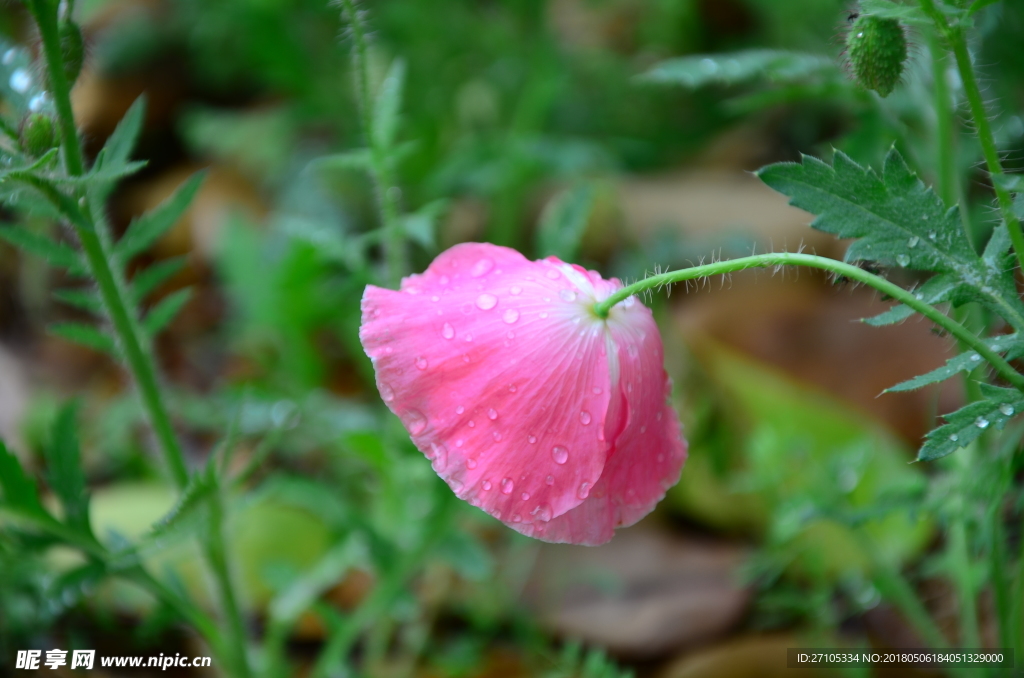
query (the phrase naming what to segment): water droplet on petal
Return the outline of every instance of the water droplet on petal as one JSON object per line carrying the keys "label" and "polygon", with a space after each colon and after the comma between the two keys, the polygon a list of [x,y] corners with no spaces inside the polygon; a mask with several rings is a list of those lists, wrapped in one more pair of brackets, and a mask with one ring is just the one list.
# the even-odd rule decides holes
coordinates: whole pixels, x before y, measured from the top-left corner
{"label": "water droplet on petal", "polygon": [[898,264],[902,267],[906,267],[910,262],[910,257],[905,254],[899,254],[896,258]]}
{"label": "water droplet on petal", "polygon": [[534,444],[538,441],[537,440],[536,436],[532,435],[528,435],[528,441],[530,444]]}
{"label": "water droplet on petal", "polygon": [[531,513],[535,520],[541,522],[547,522],[551,520],[552,516],[552,511],[549,505],[545,504],[540,504]]}
{"label": "water droplet on petal", "polygon": [[1003,404],[999,406],[999,410],[1003,415],[1008,416],[1012,416],[1014,413],[1014,409],[1011,405],[1007,404]]}
{"label": "water droplet on petal", "polygon": [[445,275],[442,275],[439,279],[439,283],[442,285],[448,285],[450,281],[449,277]]}
{"label": "water droplet on petal", "polygon": [[591,485],[589,482],[584,482],[580,484],[577,492],[577,496],[581,499],[585,499],[589,496]]}
{"label": "water droplet on petal", "polygon": [[464,444],[464,440],[460,438],[456,440],[455,445],[456,448],[461,448]]}
{"label": "water droplet on petal", "polygon": [[487,413],[488,418],[493,421],[497,419],[498,417],[498,413],[494,408],[490,408]]}
{"label": "water droplet on petal", "polygon": [[510,294],[514,296],[518,296],[522,292],[522,288],[521,287],[517,285],[513,285],[509,290]]}
{"label": "water droplet on petal", "polygon": [[554,478],[552,475],[548,475],[545,480],[545,484],[551,487],[554,483]]}
{"label": "water droplet on petal", "polygon": [[432,464],[433,469],[438,473],[442,472],[447,468],[448,462],[448,449],[442,444],[436,444],[432,443],[431,448],[434,453]]}
{"label": "water droplet on petal", "polygon": [[471,269],[471,277],[478,278],[484,276],[493,269],[494,263],[491,259],[485,258],[478,261]]}
{"label": "water droplet on petal", "polygon": [[522,518],[519,514],[513,514],[512,519],[512,523],[517,523],[521,522]]}
{"label": "water droplet on petal", "polygon": [[519,319],[520,315],[519,311],[514,309],[509,309],[504,312],[502,317],[504,322],[507,324],[514,324]]}
{"label": "water droplet on petal", "polygon": [[516,393],[517,389],[516,385],[512,384],[510,384],[508,389],[510,393]]}
{"label": "water droplet on petal", "polygon": [[575,301],[577,294],[571,290],[566,289],[562,289],[559,293],[559,297],[566,302],[571,302]]}
{"label": "water droplet on petal", "polygon": [[416,367],[420,370],[426,370],[428,366],[428,362],[425,357],[420,356],[415,360]]}
{"label": "water droplet on petal", "polygon": [[500,484],[501,492],[506,495],[511,494],[514,488],[514,484],[511,478],[503,478]]}
{"label": "water droplet on petal", "polygon": [[976,419],[975,424],[979,429],[984,429],[988,427],[990,423],[986,418],[980,416]]}
{"label": "water droplet on petal", "polygon": [[484,480],[481,486],[484,491],[489,491],[492,487],[492,483],[488,480]]}
{"label": "water droplet on petal", "polygon": [[426,418],[422,413],[417,410],[410,410],[406,412],[406,424],[411,434],[416,435],[420,433],[426,428],[427,422]]}
{"label": "water droplet on petal", "polygon": [[456,407],[456,413],[459,414],[463,414],[465,410],[464,406],[460,405]]}
{"label": "water droplet on petal", "polygon": [[467,460],[466,465],[470,470],[477,468],[478,464],[477,460],[472,458],[471,458]]}
{"label": "water droplet on petal", "polygon": [[384,401],[388,402],[392,402],[396,396],[392,387],[385,383],[381,383],[380,388],[381,393]]}
{"label": "water droplet on petal", "polygon": [[475,426],[475,421],[471,420],[467,424],[469,428],[474,428]]}
{"label": "water droplet on petal", "polygon": [[555,446],[552,450],[552,456],[555,462],[560,465],[567,463],[569,456],[569,452],[565,447],[559,446]]}
{"label": "water droplet on petal", "polygon": [[488,310],[492,309],[497,305],[498,301],[497,296],[487,293],[479,295],[476,301],[476,306],[482,310]]}
{"label": "water droplet on petal", "polygon": [[493,438],[496,442],[500,442],[502,439],[502,434],[496,431],[491,434]]}
{"label": "water droplet on petal", "polygon": [[555,280],[559,278],[561,274],[557,270],[553,269],[549,269],[546,273],[546,277],[550,279]]}
{"label": "water droplet on petal", "polygon": [[527,492],[523,492],[521,495],[521,500],[525,501],[529,500],[531,495]]}
{"label": "water droplet on petal", "polygon": [[442,334],[443,338],[449,340],[453,339],[455,335],[455,331],[451,324],[446,322],[442,328]]}
{"label": "water droplet on petal", "polygon": [[581,411],[580,416],[580,420],[583,425],[590,425],[592,418],[589,412],[585,411]]}
{"label": "water droplet on petal", "polygon": [[592,388],[592,392],[597,395],[603,394],[603,390],[599,387],[594,387]]}
{"label": "water droplet on petal", "polygon": [[548,313],[546,312],[542,312],[538,315],[541,319],[545,319],[548,317]]}

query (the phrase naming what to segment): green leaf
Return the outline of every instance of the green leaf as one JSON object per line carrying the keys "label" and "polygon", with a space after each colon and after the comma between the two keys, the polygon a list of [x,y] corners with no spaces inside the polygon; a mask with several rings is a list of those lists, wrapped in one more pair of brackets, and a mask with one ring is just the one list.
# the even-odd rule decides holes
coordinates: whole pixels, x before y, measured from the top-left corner
{"label": "green leaf", "polygon": [[806,155],[801,163],[777,163],[757,172],[766,184],[789,197],[792,204],[817,216],[811,227],[845,238],[859,238],[846,250],[847,261],[865,260],[912,269],[949,275],[935,286],[952,285],[945,298],[957,305],[972,301],[983,303],[1006,319],[1018,331],[1024,330],[1024,307],[1017,293],[1011,270],[977,255],[963,232],[957,207],[947,210],[941,200],[912,173],[894,147],[886,157],[881,177],[869,168],[864,168],[837,150],[833,166]]}
{"label": "green leaf", "polygon": [[324,156],[316,159],[311,162],[311,167],[317,170],[369,170],[372,164],[372,157],[370,149],[360,148],[340,153]]}
{"label": "green leaf", "polygon": [[277,596],[272,600],[268,608],[271,619],[279,623],[288,624],[294,623],[322,594],[338,583],[348,571],[366,559],[366,547],[358,537],[350,537],[331,549],[314,565],[293,581]]}
{"label": "green leaf", "polygon": [[143,327],[150,336],[155,336],[169,324],[188,302],[192,296],[193,288],[186,288],[170,294],[153,307],[143,320]]}
{"label": "green leaf", "polygon": [[1015,389],[1004,388],[982,383],[980,387],[984,399],[970,404],[944,417],[947,423],[930,432],[917,457],[917,461],[929,461],[943,457],[972,442],[990,427],[1001,430],[1012,417],[1024,409],[1024,394]]}
{"label": "green leaf", "polygon": [[910,4],[900,4],[891,0],[861,0],[859,6],[860,13],[886,18],[892,18],[908,24],[931,25],[932,21],[918,6]]}
{"label": "green leaf", "polygon": [[40,502],[37,488],[34,482],[25,473],[18,458],[8,451],[2,440],[0,440],[0,488],[3,492],[0,502],[0,506],[9,508],[18,512],[39,517],[49,515]]}
{"label": "green leaf", "polygon": [[110,184],[140,171],[149,163],[145,161],[137,161],[118,163],[105,162],[101,151],[93,168],[83,175],[72,176],[63,174],[49,174],[45,177],[56,184],[93,187],[97,184]]}
{"label": "green leaf", "polygon": [[53,291],[53,297],[62,302],[78,309],[99,315],[103,310],[103,305],[101,300],[94,290],[72,289],[61,289]]}
{"label": "green leaf", "polygon": [[390,68],[378,91],[373,107],[372,120],[372,132],[371,136],[375,147],[379,149],[387,149],[393,145],[397,131],[402,92],[406,69],[404,61],[396,58],[392,63]]}
{"label": "green leaf", "polygon": [[[143,94],[135,100],[106,142],[96,163],[94,169],[102,164],[114,166],[127,163],[136,144],[145,118],[146,106],[146,98]],[[101,164],[100,157],[104,158]]]}
{"label": "green leaf", "polygon": [[187,257],[183,256],[165,260],[155,264],[137,274],[132,280],[130,285],[133,298],[137,304],[161,285],[184,268],[187,262]]}
{"label": "green leaf", "polygon": [[[914,291],[915,296],[920,300],[932,305],[948,301],[957,285],[956,281],[952,276],[941,274],[932,277]],[[913,315],[915,311],[906,305],[899,304],[874,317],[862,319],[865,323],[874,326],[882,326],[899,322]]]}
{"label": "green leaf", "polygon": [[404,215],[401,220],[403,230],[409,238],[429,251],[433,251],[437,249],[436,234],[436,223],[448,205],[448,201],[442,199],[433,201],[425,205],[415,212]]}
{"label": "green leaf", "polygon": [[639,78],[644,82],[682,85],[690,90],[713,84],[731,86],[757,79],[764,79],[772,82],[787,83],[805,80],[811,77],[826,74],[832,76],[839,74],[839,69],[832,59],[823,56],[799,52],[759,49],[720,54],[697,55],[672,59],[659,63]]}
{"label": "green leaf", "polygon": [[554,255],[566,261],[574,261],[584,235],[589,218],[595,203],[597,191],[593,184],[581,184],[561,193],[545,210],[537,234],[537,248],[541,256]]}
{"label": "green leaf", "polygon": [[146,537],[146,541],[157,541],[182,532],[194,525],[196,521],[206,518],[209,498],[218,490],[218,480],[213,466],[207,466],[193,474],[178,500],[172,509],[155,523]]}
{"label": "green leaf", "polygon": [[68,525],[90,535],[91,533],[88,514],[88,496],[86,492],[86,480],[81,461],[80,449],[76,429],[77,406],[73,403],[69,403],[58,413],[53,429],[52,439],[45,451],[47,462],[50,487],[60,500],[64,509],[65,521]]}
{"label": "green leaf", "polygon": [[971,15],[984,8],[1000,1],[1001,0],[975,0],[970,6],[968,10],[968,15]]}
{"label": "green leaf", "polygon": [[115,246],[115,254],[125,263],[151,246],[179,221],[189,207],[205,176],[205,172],[198,172],[187,180],[168,198],[154,209],[133,221],[123,236]]}
{"label": "green leaf", "polygon": [[[982,357],[974,351],[966,351],[949,360],[942,366],[932,371],[903,382],[883,392],[898,392],[914,390],[930,384],[943,381],[961,372],[968,372],[982,364]],[[1017,334],[993,337],[985,342],[990,348],[999,353],[1007,353],[1007,360],[1016,359],[1024,355],[1024,343]]]}
{"label": "green leaf", "polygon": [[80,276],[86,275],[87,270],[83,261],[78,252],[67,245],[55,242],[47,237],[20,227],[7,227],[0,230],[0,238],[30,254],[43,258],[51,264],[64,269],[73,275]]}
{"label": "green leaf", "polygon": [[81,345],[107,354],[116,359],[120,355],[112,338],[93,327],[78,323],[58,323],[49,326],[48,330],[51,334]]}

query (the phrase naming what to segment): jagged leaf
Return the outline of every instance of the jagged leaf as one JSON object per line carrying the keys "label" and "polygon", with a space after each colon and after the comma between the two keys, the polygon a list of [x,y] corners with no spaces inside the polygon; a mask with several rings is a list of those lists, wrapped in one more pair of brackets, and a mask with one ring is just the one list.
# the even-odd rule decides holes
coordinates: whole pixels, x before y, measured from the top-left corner
{"label": "jagged leaf", "polygon": [[88,496],[86,492],[86,480],[81,461],[80,449],[76,428],[76,416],[77,408],[73,402],[60,409],[54,424],[51,440],[45,451],[48,469],[48,479],[51,488],[60,500],[64,510],[65,520],[68,525],[86,533],[91,533],[88,515]]}
{"label": "jagged leaf", "polygon": [[38,491],[34,481],[27,476],[18,459],[8,451],[2,440],[0,440],[0,488],[4,492],[0,498],[0,505],[24,514],[50,517],[43,507],[39,499]]}
{"label": "jagged leaf", "polygon": [[147,98],[143,95],[138,97],[128,110],[106,142],[93,168],[97,169],[101,166],[114,166],[126,163],[129,159],[138,139],[145,117]]}
{"label": "jagged leaf", "polygon": [[1012,273],[990,259],[983,260],[973,249],[962,230],[957,208],[947,209],[940,199],[913,174],[894,147],[886,157],[882,175],[861,166],[837,150],[833,166],[806,155],[801,163],[779,163],[763,168],[758,174],[766,184],[789,197],[791,204],[817,215],[811,227],[845,238],[859,238],[847,249],[846,260],[867,260],[893,266],[950,275],[935,285],[953,285],[943,297],[957,305],[972,301],[983,303],[1006,319],[1018,331],[1024,330],[1024,305],[1017,294]]}
{"label": "jagged leaf", "polygon": [[381,149],[390,148],[394,142],[397,131],[402,92],[405,75],[405,62],[401,59],[395,59],[380,87],[373,105],[372,120],[372,136],[375,147]]}
{"label": "jagged leaf", "polygon": [[96,314],[102,313],[102,302],[98,295],[92,290],[74,289],[61,289],[53,291],[53,297],[64,303],[84,311]]}
{"label": "jagged leaf", "polygon": [[1015,389],[998,387],[983,383],[979,386],[984,399],[970,404],[944,417],[947,423],[930,432],[917,457],[918,461],[928,461],[940,458],[966,446],[980,436],[990,426],[1000,431],[1012,417],[1024,409],[1024,394]]}
{"label": "jagged leaf", "polygon": [[154,209],[135,220],[115,246],[115,254],[125,262],[147,249],[168,231],[183,215],[191,203],[205,176],[205,172],[198,172],[185,181],[172,195]]}
{"label": "jagged leaf", "polygon": [[101,151],[96,163],[87,173],[77,176],[72,176],[61,174],[49,174],[45,176],[53,183],[93,187],[98,184],[111,184],[140,171],[149,163],[145,161],[135,161],[119,163],[112,163],[103,159],[103,152]]}
{"label": "jagged leaf", "polygon": [[[914,292],[918,299],[932,305],[948,301],[957,285],[954,277],[944,274],[939,274],[930,278]],[[883,326],[901,321],[913,315],[914,310],[904,304],[899,304],[876,316],[863,319],[865,323],[874,326]]]}
{"label": "jagged leaf", "polygon": [[78,323],[59,323],[49,326],[48,331],[56,336],[81,345],[107,354],[116,359],[119,355],[116,345],[112,338],[93,327]]}
{"label": "jagged leaf", "polygon": [[567,190],[545,209],[537,234],[538,253],[542,256],[554,255],[566,261],[570,261],[575,259],[596,199],[597,191],[595,185],[584,183]]}
{"label": "jagged leaf", "polygon": [[774,82],[796,82],[821,74],[839,75],[839,70],[833,60],[827,57],[808,53],[761,49],[721,54],[697,55],[671,59],[661,62],[640,77],[643,82],[675,84],[694,89],[711,84],[734,85],[761,78]]}
{"label": "jagged leaf", "polygon": [[131,281],[131,289],[135,302],[139,303],[147,296],[174,275],[183,269],[187,262],[187,257],[182,256],[165,260],[155,264],[137,274]]}
{"label": "jagged leaf", "polygon": [[47,237],[20,227],[7,227],[0,230],[0,238],[30,254],[41,257],[53,265],[64,269],[73,275],[82,276],[86,274],[86,267],[78,252],[69,246],[54,241]]}
{"label": "jagged leaf", "polygon": [[212,466],[207,466],[192,475],[186,487],[174,507],[158,521],[153,526],[147,537],[147,541],[157,541],[182,531],[207,515],[208,500],[218,489],[218,480]]}
{"label": "jagged leaf", "polygon": [[143,320],[144,329],[153,337],[168,325],[192,297],[192,288],[186,288],[177,291],[167,296],[154,306]]}
{"label": "jagged leaf", "polygon": [[[920,375],[889,388],[885,392],[897,392],[914,390],[930,384],[943,381],[961,372],[969,372],[981,364],[982,358],[976,351],[967,351],[950,359],[942,366],[926,374]],[[1008,360],[1016,359],[1024,355],[1024,343],[1017,334],[994,337],[985,341],[989,348],[999,353],[1005,353]]]}

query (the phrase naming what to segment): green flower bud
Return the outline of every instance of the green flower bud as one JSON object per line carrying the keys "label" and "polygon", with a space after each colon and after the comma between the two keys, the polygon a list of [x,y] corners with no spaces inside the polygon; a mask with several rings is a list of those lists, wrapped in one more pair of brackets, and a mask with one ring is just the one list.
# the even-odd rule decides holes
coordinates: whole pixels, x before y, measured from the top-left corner
{"label": "green flower bud", "polygon": [[23,121],[20,131],[20,143],[24,152],[33,157],[41,156],[51,149],[56,145],[56,135],[53,121],[48,115],[41,113],[32,113]]}
{"label": "green flower bud", "polygon": [[883,98],[893,91],[903,72],[908,53],[908,46],[905,32],[898,20],[870,15],[860,15],[852,25],[846,39],[847,54],[855,80],[865,88],[877,91]]}
{"label": "green flower bud", "polygon": [[77,24],[70,20],[62,23],[59,29],[59,35],[65,74],[69,85],[73,85],[81,71],[84,63],[85,49],[83,35]]}

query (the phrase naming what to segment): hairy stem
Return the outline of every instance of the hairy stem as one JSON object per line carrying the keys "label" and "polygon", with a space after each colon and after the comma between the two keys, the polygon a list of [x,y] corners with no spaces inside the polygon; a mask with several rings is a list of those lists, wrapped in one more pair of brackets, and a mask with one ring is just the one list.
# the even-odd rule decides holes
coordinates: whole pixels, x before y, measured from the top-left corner
{"label": "hairy stem", "polygon": [[371,113],[372,101],[369,84],[368,47],[365,27],[353,0],[341,0],[344,15],[349,22],[352,33],[352,63],[354,74],[356,95],[362,128],[371,154],[370,174],[374,185],[374,191],[380,215],[387,272],[386,276],[389,286],[397,288],[407,268],[405,239],[399,224],[399,189],[394,183],[390,149],[381,147],[374,129],[374,121]]}
{"label": "hairy stem", "polygon": [[[189,475],[183,453],[172,425],[160,388],[154,361],[139,331],[137,320],[130,308],[123,282],[113,266],[109,244],[98,229],[90,208],[86,192],[81,190],[77,201],[62,194],[55,201],[75,227],[90,270],[118,339],[123,356],[134,379],[166,463],[178,488],[182,490],[188,485]],[[53,99],[61,127],[64,165],[69,176],[81,176],[86,171],[70,99],[70,84],[65,76],[58,24],[58,3],[51,0],[31,0],[31,9],[38,25]],[[226,634],[234,671],[240,678],[248,678],[251,674],[245,648],[245,637],[233,584],[229,576],[222,527],[222,511],[215,511],[212,526],[203,544],[206,559],[216,577],[225,615],[231,626],[231,633]]]}
{"label": "hairy stem", "polygon": [[1024,376],[1019,373],[1004,359],[986,345],[983,340],[956,321],[929,304],[919,299],[912,293],[879,276],[847,263],[815,255],[783,252],[756,255],[708,264],[649,277],[620,289],[593,307],[594,314],[606,319],[614,306],[632,296],[653,288],[704,277],[731,273],[752,268],[795,265],[826,270],[867,285],[913,309],[947,331],[955,338],[984,358],[1004,379],[1018,389],[1024,391]]}

